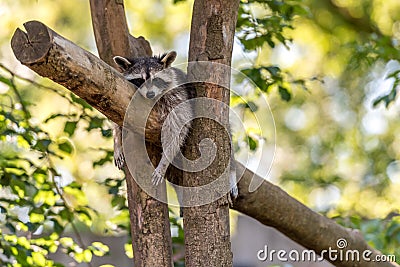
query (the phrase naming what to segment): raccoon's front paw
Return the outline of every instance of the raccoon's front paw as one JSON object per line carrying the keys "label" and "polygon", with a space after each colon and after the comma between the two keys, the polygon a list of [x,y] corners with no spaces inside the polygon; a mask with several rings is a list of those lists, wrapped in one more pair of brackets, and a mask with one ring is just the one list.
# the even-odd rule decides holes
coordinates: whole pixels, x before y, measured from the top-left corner
{"label": "raccoon's front paw", "polygon": [[152,181],[153,185],[157,186],[159,184],[163,181],[164,178],[161,172],[156,168],[152,174]]}

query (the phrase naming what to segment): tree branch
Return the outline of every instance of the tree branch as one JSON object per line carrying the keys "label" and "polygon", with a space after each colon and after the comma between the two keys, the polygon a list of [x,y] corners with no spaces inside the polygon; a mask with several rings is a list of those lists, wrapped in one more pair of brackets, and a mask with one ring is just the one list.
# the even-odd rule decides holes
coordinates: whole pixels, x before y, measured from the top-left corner
{"label": "tree branch", "polygon": [[356,250],[360,252],[360,262],[352,261],[342,261],[329,259],[329,253],[324,253],[324,258],[332,263],[336,266],[348,267],[353,266],[371,267],[376,266],[398,266],[396,263],[384,262],[365,261],[361,256],[364,251],[370,250],[369,259],[374,260],[377,255],[383,255],[378,251],[373,249],[368,245],[359,231],[354,229],[345,228],[333,221],[313,211],[295,199],[290,196],[283,190],[267,181],[263,181],[262,185],[254,192],[249,192],[250,184],[253,178],[262,182],[262,177],[256,175],[241,164],[237,163],[239,168],[238,173],[244,173],[238,185],[240,194],[238,198],[234,201],[233,209],[241,212],[257,220],[265,225],[273,227],[306,248],[311,249],[320,254],[324,250],[333,249],[337,249],[337,241],[344,238],[347,242],[347,246],[342,252]]}
{"label": "tree branch", "polygon": [[135,56],[152,56],[152,51],[150,45],[142,36],[135,38],[129,34],[128,28],[125,16],[123,1],[90,0],[90,4],[93,28],[96,41],[96,45],[100,56],[105,62],[112,66],[113,66],[113,57],[117,55],[126,57]]}
{"label": "tree branch", "polygon": [[[167,204],[158,201],[144,192],[134,179],[128,167],[124,163],[124,169],[127,185],[127,193],[131,227],[132,239],[132,244],[134,255],[134,266],[154,266],[167,267],[172,266],[172,241],[170,232],[169,213]],[[129,34],[128,28],[125,16],[123,1],[90,0],[90,4],[92,19],[96,42],[100,58],[113,67],[113,57],[117,55],[127,57],[152,56],[152,51],[150,45],[143,37],[135,38]],[[148,143],[147,150],[154,165],[159,162],[161,153],[160,148]],[[164,184],[160,189],[163,196],[166,196],[166,188]]]}
{"label": "tree branch", "polygon": [[92,54],[77,46],[38,21],[30,21],[24,24],[26,33],[19,29],[16,30],[11,41],[11,45],[15,55],[20,62],[27,66],[40,75],[48,78],[62,85],[86,101],[108,117],[117,124],[122,125],[125,111],[129,104],[129,100],[136,90],[129,82],[123,79],[122,75]]}
{"label": "tree branch", "polygon": [[[17,59],[40,75],[49,78],[71,90],[116,123],[122,125],[124,113],[135,90],[118,72],[93,55],[60,36],[39,22],[33,21],[25,24],[28,34],[17,28],[12,40],[12,47]],[[382,253],[370,248],[363,239],[360,234],[353,230],[347,229],[311,210],[290,196],[278,187],[266,181],[254,192],[249,192],[248,188],[253,178],[253,173],[246,169],[239,183],[239,197],[233,204],[235,209],[256,219],[265,225],[274,227],[289,237],[305,247],[319,252],[330,247],[335,248],[337,239],[342,238],[346,239],[348,243],[347,250],[358,250],[362,253],[365,248],[372,251],[370,258]],[[331,261],[337,266],[400,266],[394,263],[382,262],[341,262]],[[242,173],[245,167],[238,163],[239,168],[238,173]],[[256,180],[262,178],[255,175]]]}

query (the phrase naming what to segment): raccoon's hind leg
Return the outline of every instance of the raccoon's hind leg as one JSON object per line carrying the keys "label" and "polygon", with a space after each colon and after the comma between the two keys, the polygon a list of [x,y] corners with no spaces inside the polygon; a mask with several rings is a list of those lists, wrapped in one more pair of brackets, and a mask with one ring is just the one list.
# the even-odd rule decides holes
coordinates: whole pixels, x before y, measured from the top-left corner
{"label": "raccoon's hind leg", "polygon": [[162,157],[158,165],[154,171],[152,175],[152,183],[155,185],[159,185],[157,184],[161,183],[165,176],[167,170],[170,163],[169,159],[172,161],[178,153],[180,151],[180,147],[182,143],[183,142],[179,140],[180,138],[178,137],[172,137],[170,141],[169,139],[166,143],[167,147],[163,147],[163,152]]}
{"label": "raccoon's hind leg", "polygon": [[186,116],[189,114],[177,114],[173,111],[167,116],[171,117],[166,120],[163,126],[162,131],[166,133],[164,137],[162,136],[163,151],[161,160],[152,175],[152,181],[154,185],[158,185],[164,178],[170,162],[174,160],[176,156],[180,151],[181,146],[182,146],[187,135],[189,131],[189,125],[185,125],[186,120],[187,122]]}
{"label": "raccoon's hind leg", "polygon": [[119,126],[115,124],[113,129],[114,143],[114,162],[116,166],[120,169],[122,169],[125,161],[122,148],[122,127]]}

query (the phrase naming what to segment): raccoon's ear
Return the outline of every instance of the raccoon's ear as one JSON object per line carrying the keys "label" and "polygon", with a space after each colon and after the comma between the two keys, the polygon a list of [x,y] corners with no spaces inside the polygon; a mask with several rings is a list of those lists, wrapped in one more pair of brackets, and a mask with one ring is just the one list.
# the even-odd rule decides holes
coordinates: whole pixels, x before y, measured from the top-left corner
{"label": "raccoon's ear", "polygon": [[123,70],[124,70],[128,69],[131,64],[131,62],[127,59],[123,57],[119,56],[114,56],[116,57],[113,57],[114,62]]}
{"label": "raccoon's ear", "polygon": [[177,53],[175,51],[171,51],[167,53],[162,56],[161,57],[160,59],[163,64],[164,62],[164,68],[167,68],[171,66],[172,62],[176,59]]}

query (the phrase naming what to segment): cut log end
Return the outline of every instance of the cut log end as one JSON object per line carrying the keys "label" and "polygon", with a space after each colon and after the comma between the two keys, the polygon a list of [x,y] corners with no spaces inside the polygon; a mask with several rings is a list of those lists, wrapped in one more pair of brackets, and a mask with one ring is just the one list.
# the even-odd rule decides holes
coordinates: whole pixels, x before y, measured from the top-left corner
{"label": "cut log end", "polygon": [[48,27],[41,23],[37,21],[30,21],[23,24],[27,32],[26,33],[18,28],[15,32],[12,38],[11,42],[11,46],[15,56],[21,63],[26,64],[30,64],[39,62],[43,60],[46,56],[52,44],[52,38],[53,40],[52,31]]}

